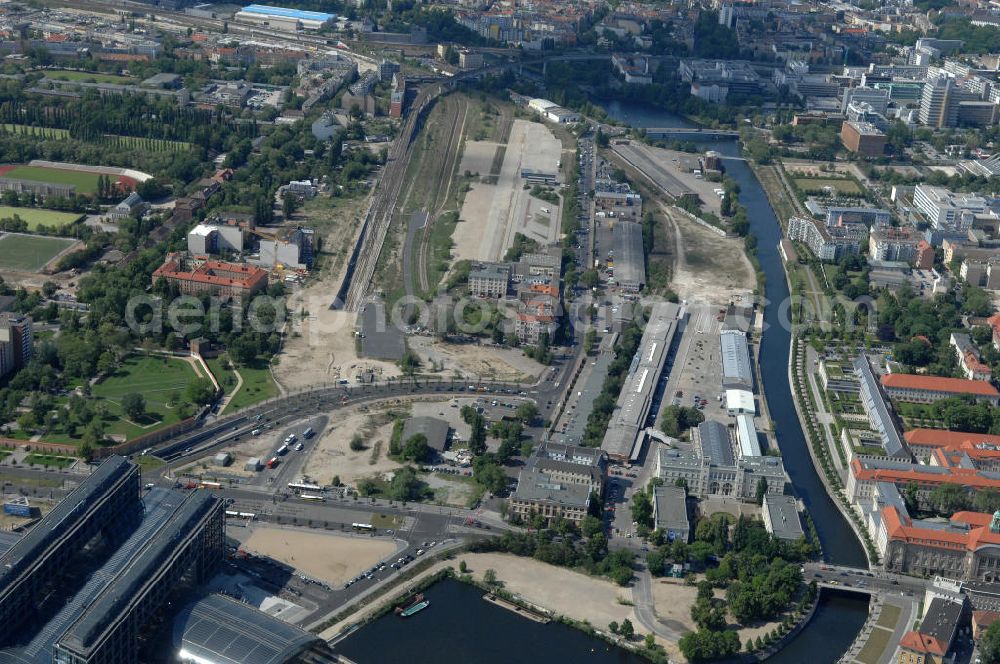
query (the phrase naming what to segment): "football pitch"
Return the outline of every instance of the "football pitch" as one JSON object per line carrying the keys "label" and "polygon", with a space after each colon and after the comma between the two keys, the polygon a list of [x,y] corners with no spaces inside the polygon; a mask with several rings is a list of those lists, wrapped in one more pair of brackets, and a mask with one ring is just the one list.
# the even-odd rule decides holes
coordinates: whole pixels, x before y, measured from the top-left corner
{"label": "football pitch", "polygon": [[52,227],[61,227],[75,222],[83,216],[79,213],[65,212],[44,209],[4,206],[0,205],[0,219],[12,218],[16,215],[26,222],[29,230],[35,230],[41,225]]}
{"label": "football pitch", "polygon": [[76,239],[49,237],[20,234],[5,234],[0,236],[0,270],[4,269],[23,272],[38,272],[58,254],[75,243]]}
{"label": "football pitch", "polygon": [[[18,165],[5,172],[3,176],[8,178],[75,186],[77,192],[83,194],[96,194],[99,174],[90,172],[70,170],[33,166]],[[112,175],[113,180],[118,179]]]}

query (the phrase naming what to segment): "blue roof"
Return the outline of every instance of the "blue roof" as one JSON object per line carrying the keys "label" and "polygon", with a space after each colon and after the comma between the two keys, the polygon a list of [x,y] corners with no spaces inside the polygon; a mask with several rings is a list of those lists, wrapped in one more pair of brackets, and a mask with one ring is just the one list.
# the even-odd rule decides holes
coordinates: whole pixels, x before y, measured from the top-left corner
{"label": "blue roof", "polygon": [[334,19],[335,15],[327,13],[301,10],[295,9],[254,4],[243,8],[242,12],[270,15],[307,20],[328,21]]}

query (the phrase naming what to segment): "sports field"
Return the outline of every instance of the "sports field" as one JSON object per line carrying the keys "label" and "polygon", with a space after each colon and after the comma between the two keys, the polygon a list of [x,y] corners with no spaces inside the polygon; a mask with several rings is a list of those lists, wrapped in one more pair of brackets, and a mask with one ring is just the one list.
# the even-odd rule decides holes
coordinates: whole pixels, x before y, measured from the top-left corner
{"label": "sports field", "polygon": [[[179,420],[177,409],[171,402],[174,397],[184,399],[187,385],[199,377],[192,366],[183,359],[148,356],[131,356],[125,360],[115,373],[93,387],[93,395],[108,404],[112,413],[120,419],[106,427],[109,433],[121,433],[131,438],[153,430],[162,425],[170,424]],[[140,393],[145,400],[146,415],[141,422],[131,422],[125,419],[121,406],[122,397],[130,393]]]}
{"label": "sports field", "polygon": [[0,236],[0,270],[4,269],[25,272],[36,272],[40,270],[57,255],[75,243],[76,239],[48,237],[20,234],[5,234]]}
{"label": "sports field", "polygon": [[56,80],[76,81],[121,84],[127,84],[136,82],[136,78],[125,76],[95,72],[67,70],[51,70],[45,72],[46,77]]}
{"label": "sports field", "polygon": [[43,225],[50,227],[60,227],[74,223],[81,218],[81,214],[33,208],[28,208],[4,206],[0,206],[0,219],[12,218],[16,215],[27,223],[29,230],[35,230],[38,226]]}
{"label": "sports field", "polygon": [[50,183],[54,184],[75,185],[77,193],[88,194],[97,193],[98,173],[31,166],[17,165],[2,172],[3,177]]}

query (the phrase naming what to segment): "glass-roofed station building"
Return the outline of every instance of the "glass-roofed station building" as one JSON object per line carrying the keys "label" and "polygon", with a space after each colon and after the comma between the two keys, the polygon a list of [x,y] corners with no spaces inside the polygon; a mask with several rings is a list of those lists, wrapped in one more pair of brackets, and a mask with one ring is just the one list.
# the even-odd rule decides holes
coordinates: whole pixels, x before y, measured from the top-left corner
{"label": "glass-roofed station building", "polygon": [[[103,462],[66,497],[22,535],[4,533],[0,547],[0,664],[129,664],[142,661],[186,661],[202,663],[281,664],[288,662],[320,663],[337,661],[325,642],[293,626],[277,620],[253,608],[218,595],[202,595],[201,588],[218,571],[225,555],[224,502],[208,491],[181,492],[154,487],[143,495],[139,467],[123,457],[112,457]],[[167,654],[157,644],[169,640],[175,634],[177,647]]]}

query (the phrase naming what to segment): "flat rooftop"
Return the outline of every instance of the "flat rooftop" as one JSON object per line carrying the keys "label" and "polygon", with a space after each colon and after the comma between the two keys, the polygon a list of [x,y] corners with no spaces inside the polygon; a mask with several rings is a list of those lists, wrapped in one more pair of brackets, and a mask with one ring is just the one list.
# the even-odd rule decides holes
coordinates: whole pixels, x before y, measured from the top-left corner
{"label": "flat rooftop", "polygon": [[646,281],[644,248],[641,225],[635,222],[619,221],[614,225],[614,273],[616,281],[621,284],[630,284],[642,287]]}

